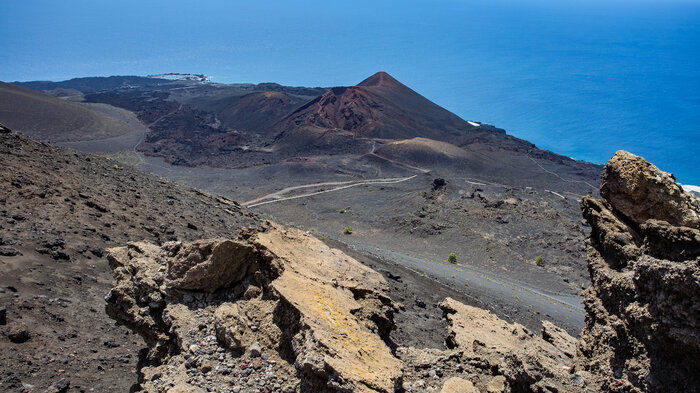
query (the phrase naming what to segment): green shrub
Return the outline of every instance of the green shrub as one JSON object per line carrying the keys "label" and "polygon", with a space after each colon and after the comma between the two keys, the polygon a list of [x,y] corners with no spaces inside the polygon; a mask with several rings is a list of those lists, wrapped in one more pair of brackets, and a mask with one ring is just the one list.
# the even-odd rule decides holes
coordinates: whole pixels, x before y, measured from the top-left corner
{"label": "green shrub", "polygon": [[352,234],[353,230],[351,226],[347,226],[343,231],[344,234]]}
{"label": "green shrub", "polygon": [[450,253],[447,258],[446,261],[450,263],[455,264],[457,263],[457,257],[455,253]]}
{"label": "green shrub", "polygon": [[338,213],[343,214],[347,211],[345,210],[347,209],[343,208],[339,210]]}
{"label": "green shrub", "polygon": [[543,256],[542,255],[538,255],[535,259],[536,266],[543,267],[545,263],[545,260]]}

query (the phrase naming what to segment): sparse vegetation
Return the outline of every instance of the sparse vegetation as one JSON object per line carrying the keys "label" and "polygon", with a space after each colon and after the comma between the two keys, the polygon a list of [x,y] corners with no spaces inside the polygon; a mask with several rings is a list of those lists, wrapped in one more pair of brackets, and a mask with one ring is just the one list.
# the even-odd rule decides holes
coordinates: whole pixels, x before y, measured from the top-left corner
{"label": "sparse vegetation", "polygon": [[346,226],[344,230],[343,231],[344,234],[349,235],[347,234],[352,234],[353,232],[353,228],[350,226]]}
{"label": "sparse vegetation", "polygon": [[450,263],[455,264],[457,263],[457,257],[455,253],[450,253],[447,258],[446,261]]}
{"label": "sparse vegetation", "polygon": [[545,263],[545,260],[543,256],[542,255],[538,255],[535,259],[535,264],[540,267],[543,267]]}

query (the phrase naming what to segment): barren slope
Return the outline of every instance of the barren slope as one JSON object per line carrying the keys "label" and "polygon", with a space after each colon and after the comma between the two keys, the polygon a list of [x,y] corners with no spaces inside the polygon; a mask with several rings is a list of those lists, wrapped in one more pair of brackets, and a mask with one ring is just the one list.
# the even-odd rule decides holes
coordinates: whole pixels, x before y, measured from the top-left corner
{"label": "barren slope", "polygon": [[108,138],[128,133],[132,128],[128,124],[89,109],[79,104],[56,98],[7,83],[0,82],[0,122],[13,129],[44,140],[54,142],[66,142]]}
{"label": "barren slope", "polygon": [[192,104],[195,108],[215,112],[224,125],[236,130],[245,132],[264,133],[275,123],[309,99],[275,91],[263,91],[250,93],[240,96],[226,96],[222,98],[211,99],[193,100]]}
{"label": "barren slope", "polygon": [[[104,297],[108,291],[111,278],[105,257],[105,248],[123,244],[131,239],[144,239],[157,243],[168,240],[192,240],[202,237],[236,233],[241,227],[256,226],[257,219],[230,201],[214,198],[134,170],[120,167],[102,157],[85,155],[46,145],[16,134],[0,134],[0,254],[0,307],[7,307],[7,326],[0,326],[3,334],[0,338],[0,391],[21,391],[21,383],[33,384],[39,392],[63,377],[70,379],[73,391],[126,392],[135,381],[134,370],[141,341],[113,323],[104,313]],[[4,337],[17,322],[26,325],[30,339],[18,345]]]}

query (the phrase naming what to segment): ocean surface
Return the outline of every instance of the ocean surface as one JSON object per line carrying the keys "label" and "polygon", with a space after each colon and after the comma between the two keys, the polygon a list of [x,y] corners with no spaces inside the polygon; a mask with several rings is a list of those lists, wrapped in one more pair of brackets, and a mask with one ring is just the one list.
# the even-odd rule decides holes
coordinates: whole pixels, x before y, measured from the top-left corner
{"label": "ocean surface", "polygon": [[352,85],[383,69],[413,89],[464,118],[493,124],[536,145],[578,159],[604,164],[618,149],[628,150],[675,174],[681,183],[700,185],[700,1],[573,1],[470,1],[466,0],[325,2],[321,1],[257,1],[143,2],[39,1],[3,1],[1,5],[0,47],[3,51],[0,81],[61,80],[79,76],[140,75],[169,72],[205,73],[216,82],[275,82],[291,85],[316,86]]}

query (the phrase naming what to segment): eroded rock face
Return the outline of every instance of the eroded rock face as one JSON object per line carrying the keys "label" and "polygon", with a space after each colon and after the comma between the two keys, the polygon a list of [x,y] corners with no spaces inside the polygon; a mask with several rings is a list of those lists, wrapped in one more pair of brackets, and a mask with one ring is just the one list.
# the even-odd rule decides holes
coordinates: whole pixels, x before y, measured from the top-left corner
{"label": "eroded rock face", "polygon": [[553,324],[545,324],[544,339],[531,333],[520,325],[506,323],[488,312],[447,299],[441,305],[451,326],[449,330],[434,333],[446,337],[446,349],[428,349],[397,347],[390,341],[390,331],[395,328],[394,313],[401,308],[385,295],[389,287],[382,275],[303,232],[268,223],[260,231],[243,231],[239,240],[216,239],[197,241],[189,244],[167,243],[161,247],[142,242],[108,250],[110,264],[114,271],[113,288],[106,299],[108,314],[144,337],[148,345],[140,370],[140,388],[147,392],[197,392],[201,391],[240,392],[266,391],[347,392],[459,392],[500,393],[577,391],[568,374],[575,340]]}
{"label": "eroded rock face", "polygon": [[600,193],[613,207],[628,219],[637,224],[641,224],[650,219],[662,220],[674,226],[683,226],[700,229],[700,203],[697,198],[686,192],[675,182],[675,177],[671,174],[660,171],[657,167],[640,157],[625,151],[618,151],[607,164],[602,175]]}
{"label": "eroded rock face", "polygon": [[510,324],[500,319],[489,311],[465,305],[447,297],[440,305],[445,313],[450,324],[448,345],[462,351],[467,356],[485,363],[482,367],[498,370],[497,380],[492,380],[491,389],[495,390],[495,386],[503,386],[503,390],[517,392],[574,392],[583,391],[580,386],[573,382],[569,370],[573,363],[571,349],[577,341],[563,330],[548,322],[545,323],[544,337],[535,335],[520,324]]}
{"label": "eroded rock face", "polygon": [[234,241],[223,239],[197,241],[183,247],[180,243],[169,243],[164,247],[172,257],[168,258],[168,286],[176,289],[197,290],[209,292],[213,292],[220,288],[229,286],[234,282],[239,282],[246,276],[256,269],[256,261],[255,248],[249,244],[238,241]]}
{"label": "eroded rock face", "polygon": [[382,292],[388,286],[383,276],[305,233],[269,224],[265,231],[248,233],[238,240],[215,239],[199,241],[184,245],[173,241],[160,247],[143,242],[109,250],[109,260],[114,272],[113,288],[107,298],[106,310],[110,316],[133,329],[145,338],[149,348],[141,374],[141,389],[148,392],[195,391],[203,386],[226,392],[253,371],[266,375],[265,386],[281,390],[394,392],[401,382],[401,364],[384,341],[393,326],[394,305]]}
{"label": "eroded rock face", "polygon": [[579,348],[580,356],[575,367],[583,375],[590,374],[600,391],[619,392],[697,392],[700,385],[700,367],[697,360],[700,355],[700,228],[699,222],[700,210],[697,199],[682,190],[673,177],[640,158],[625,152],[618,152],[605,167],[601,192],[606,201],[585,197],[581,203],[583,215],[592,227],[591,240],[588,249],[588,267],[593,285],[585,291],[586,323]]}
{"label": "eroded rock face", "polygon": [[331,249],[314,237],[295,230],[276,229],[255,235],[253,241],[281,259],[285,268],[280,277],[270,284],[300,315],[300,325],[305,327],[293,341],[297,350],[295,363],[307,373],[322,375],[337,373],[340,378],[331,378],[328,382],[339,390],[370,391],[390,392],[395,390],[401,377],[401,365],[381,338],[381,334],[388,334],[393,322],[391,301],[382,293],[388,286],[382,275],[358,262],[339,251]]}

